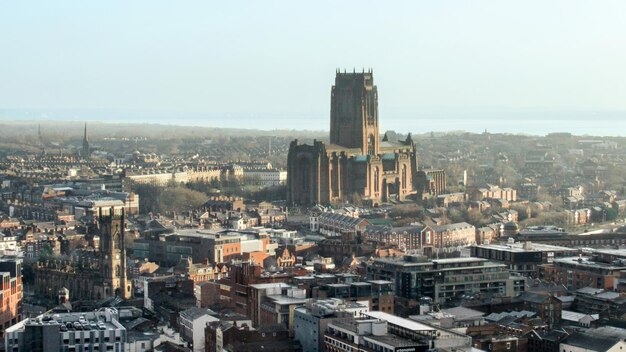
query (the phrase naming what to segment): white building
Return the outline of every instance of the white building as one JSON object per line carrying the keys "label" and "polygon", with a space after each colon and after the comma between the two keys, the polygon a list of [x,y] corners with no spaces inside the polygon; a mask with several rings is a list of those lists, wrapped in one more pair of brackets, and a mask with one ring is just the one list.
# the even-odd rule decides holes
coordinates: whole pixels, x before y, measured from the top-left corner
{"label": "white building", "polygon": [[294,317],[294,339],[300,341],[304,352],[318,352],[324,350],[324,333],[330,323],[337,319],[344,319],[350,317],[356,318],[369,311],[369,304],[357,302],[346,302],[341,299],[332,298],[331,299],[308,302],[305,306],[295,308]]}
{"label": "white building", "polygon": [[18,250],[16,237],[14,236],[9,236],[5,235],[5,236],[0,235],[0,255],[9,255],[13,256],[18,254]]}
{"label": "white building", "polygon": [[196,307],[192,307],[180,313],[181,337],[192,345],[192,350],[195,352],[205,352],[205,328],[208,322],[220,321],[219,319],[209,314],[210,310]]}
{"label": "white building", "polygon": [[287,178],[287,171],[283,170],[273,169],[253,169],[249,170],[243,170],[243,177],[244,183],[251,185],[266,186],[275,186],[282,185],[286,184]]}

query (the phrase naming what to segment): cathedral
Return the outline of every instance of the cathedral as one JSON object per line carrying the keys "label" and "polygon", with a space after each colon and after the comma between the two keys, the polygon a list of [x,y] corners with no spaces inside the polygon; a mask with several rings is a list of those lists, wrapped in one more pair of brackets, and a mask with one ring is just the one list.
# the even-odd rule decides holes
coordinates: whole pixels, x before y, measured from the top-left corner
{"label": "cathedral", "polygon": [[130,298],[132,294],[131,282],[127,280],[126,269],[125,230],[124,228],[125,216],[123,203],[119,201],[108,201],[100,206],[94,206],[89,216],[93,217],[97,235],[91,238],[92,243],[100,242],[95,248],[79,249],[73,252],[69,258],[43,258],[39,260],[35,268],[35,288],[37,293],[51,297],[64,290],[68,290],[72,299],[81,300],[98,300],[113,297]]}
{"label": "cathedral", "polygon": [[302,144],[296,140],[291,142],[288,157],[288,203],[304,205],[362,201],[375,205],[395,200],[402,201],[409,195],[415,193],[415,180],[418,164],[416,148],[410,134],[405,140],[391,141],[386,138],[380,138],[379,129],[377,88],[374,84],[372,70],[366,72],[356,73],[336,72],[335,84],[331,89],[330,144],[314,141],[312,145]]}

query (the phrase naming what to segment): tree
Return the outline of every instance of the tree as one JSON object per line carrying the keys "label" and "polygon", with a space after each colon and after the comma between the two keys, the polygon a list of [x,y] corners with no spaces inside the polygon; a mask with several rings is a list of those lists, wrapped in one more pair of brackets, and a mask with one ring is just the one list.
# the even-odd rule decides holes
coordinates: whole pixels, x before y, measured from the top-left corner
{"label": "tree", "polygon": [[181,213],[199,207],[207,200],[207,196],[203,193],[179,186],[177,187],[168,187],[161,192],[158,198],[159,208],[164,212],[174,212]]}
{"label": "tree", "polygon": [[41,249],[39,253],[39,260],[42,261],[43,261],[51,257],[52,257],[53,253],[51,246],[48,244],[44,244]]}
{"label": "tree", "polygon": [[448,213],[448,217],[452,222],[453,223],[458,223],[463,222],[467,219],[466,218],[467,211],[463,209],[455,207],[449,209]]}
{"label": "tree", "polygon": [[152,212],[155,213],[160,212],[160,198],[162,191],[163,193],[164,188],[154,184],[132,184],[131,187],[132,191],[139,195],[139,208],[141,213],[148,213]]}
{"label": "tree", "polygon": [[607,208],[603,211],[605,211],[605,220],[608,221],[612,221],[616,220],[618,216],[618,212],[616,209],[612,208]]}

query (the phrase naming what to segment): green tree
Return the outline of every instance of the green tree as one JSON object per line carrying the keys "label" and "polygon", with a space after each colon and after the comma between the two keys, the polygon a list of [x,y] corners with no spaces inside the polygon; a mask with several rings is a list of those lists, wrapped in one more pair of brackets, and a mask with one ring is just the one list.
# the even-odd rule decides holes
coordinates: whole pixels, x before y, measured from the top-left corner
{"label": "green tree", "polygon": [[42,247],[39,254],[39,260],[42,261],[50,258],[51,256],[52,258],[53,252],[51,246],[48,244],[46,244],[42,246]]}

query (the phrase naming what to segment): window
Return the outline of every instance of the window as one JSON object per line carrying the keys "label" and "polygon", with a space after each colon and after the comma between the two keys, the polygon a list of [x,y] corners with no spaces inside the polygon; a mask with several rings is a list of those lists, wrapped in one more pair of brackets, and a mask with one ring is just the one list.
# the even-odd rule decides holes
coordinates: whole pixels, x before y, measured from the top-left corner
{"label": "window", "polygon": [[379,168],[377,167],[375,168],[374,177],[374,190],[375,192],[379,192]]}

